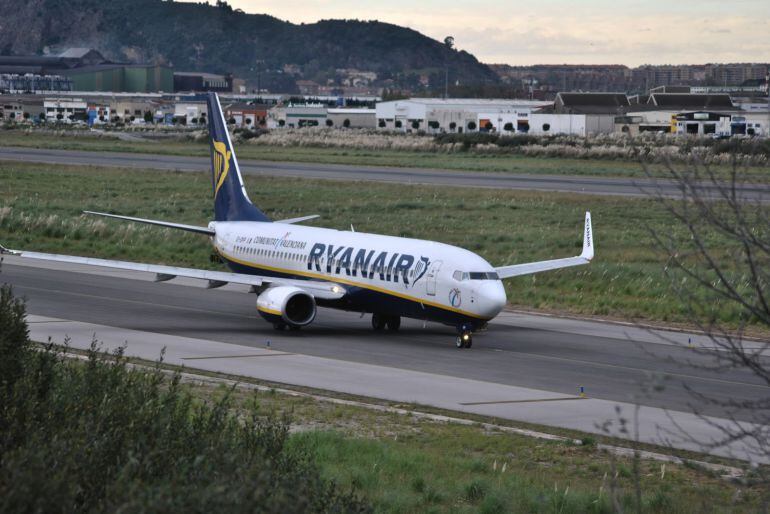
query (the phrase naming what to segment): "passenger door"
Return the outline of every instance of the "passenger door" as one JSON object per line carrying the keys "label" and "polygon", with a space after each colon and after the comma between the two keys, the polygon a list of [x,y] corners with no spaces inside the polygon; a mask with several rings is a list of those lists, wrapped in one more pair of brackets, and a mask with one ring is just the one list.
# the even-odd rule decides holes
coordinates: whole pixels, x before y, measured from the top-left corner
{"label": "passenger door", "polygon": [[436,295],[438,273],[442,264],[442,261],[434,261],[431,265],[426,275],[426,291],[427,295],[432,296]]}

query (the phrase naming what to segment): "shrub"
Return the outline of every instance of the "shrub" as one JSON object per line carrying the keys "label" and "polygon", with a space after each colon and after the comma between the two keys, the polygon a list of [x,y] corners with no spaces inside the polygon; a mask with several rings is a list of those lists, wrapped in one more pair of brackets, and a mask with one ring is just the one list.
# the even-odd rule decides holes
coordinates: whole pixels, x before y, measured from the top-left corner
{"label": "shrub", "polygon": [[288,422],[257,414],[256,405],[239,415],[234,409],[229,395],[218,401],[198,403],[181,387],[179,374],[169,378],[159,369],[145,371],[129,368],[119,351],[108,360],[92,346],[85,363],[64,359],[50,347],[35,352],[28,344],[23,305],[12,298],[9,287],[0,290],[0,345],[3,385],[0,392],[0,512],[173,512],[362,512],[369,508],[354,496],[340,493],[334,484],[323,480],[305,452],[287,446]]}

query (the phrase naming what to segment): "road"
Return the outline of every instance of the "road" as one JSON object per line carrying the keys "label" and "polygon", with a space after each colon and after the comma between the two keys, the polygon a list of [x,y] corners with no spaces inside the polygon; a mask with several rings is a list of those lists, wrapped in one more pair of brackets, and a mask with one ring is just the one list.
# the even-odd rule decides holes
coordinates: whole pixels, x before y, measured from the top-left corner
{"label": "road", "polygon": [[[321,308],[315,323],[298,332],[276,332],[254,311],[255,296],[236,290],[208,290],[198,287],[131,279],[122,272],[100,274],[75,272],[14,264],[14,257],[6,257],[0,280],[12,284],[17,294],[27,298],[29,313],[156,333],[190,337],[263,349],[269,339],[273,348],[292,353],[492,383],[543,390],[574,396],[582,385],[590,397],[688,412],[695,399],[685,386],[714,398],[765,399],[769,389],[749,373],[737,371],[717,373],[678,363],[686,361],[701,365],[711,364],[712,357],[677,346],[654,341],[641,330],[602,323],[585,324],[591,329],[576,329],[545,317],[502,315],[485,331],[476,335],[472,350],[456,350],[452,328],[406,320],[399,334],[372,332],[369,317]],[[719,407],[702,405],[701,413],[720,417],[726,414]],[[751,420],[750,413],[739,413],[739,419]]]}
{"label": "road", "polygon": [[[244,160],[239,162],[243,174],[352,181],[369,181],[395,183],[439,185],[470,188],[484,188],[546,191],[636,197],[642,197],[655,190],[667,196],[676,196],[680,194],[678,186],[670,181],[659,180],[654,183],[645,179],[586,177],[582,176],[471,172],[415,168],[401,168],[277,162],[267,161]],[[145,169],[185,171],[208,171],[210,164],[209,157],[197,157],[141,154],[137,153],[99,152],[0,147],[0,160],[95,166],[106,166]],[[760,200],[765,202],[770,200],[770,185],[747,185],[740,186],[740,194],[748,200]],[[715,188],[703,185],[705,195],[716,195]]]}

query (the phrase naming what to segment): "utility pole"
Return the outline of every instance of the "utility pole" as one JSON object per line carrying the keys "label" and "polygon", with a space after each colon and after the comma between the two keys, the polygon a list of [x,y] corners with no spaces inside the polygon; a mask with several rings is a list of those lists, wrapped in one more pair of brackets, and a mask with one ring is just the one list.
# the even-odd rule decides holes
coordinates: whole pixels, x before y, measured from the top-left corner
{"label": "utility pole", "polygon": [[448,76],[449,56],[452,49],[454,45],[454,37],[450,36],[446,36],[444,40],[444,44],[447,50],[445,57],[445,84],[444,99],[446,100],[448,97]]}

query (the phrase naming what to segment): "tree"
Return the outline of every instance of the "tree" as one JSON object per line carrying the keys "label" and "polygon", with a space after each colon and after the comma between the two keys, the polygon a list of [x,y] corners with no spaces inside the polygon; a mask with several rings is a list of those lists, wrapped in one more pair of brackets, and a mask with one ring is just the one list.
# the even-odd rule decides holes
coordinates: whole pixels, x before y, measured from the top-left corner
{"label": "tree", "polygon": [[153,121],[153,115],[151,111],[149,110],[148,110],[144,112],[143,117],[144,121],[147,123],[152,123]]}
{"label": "tree", "polygon": [[542,130],[545,132],[547,132],[551,129],[550,124],[546,123],[545,122],[542,126]]}
{"label": "tree", "polygon": [[13,112],[11,114],[10,112],[9,118],[13,120],[16,118],[16,114],[17,113]]}
{"label": "tree", "polygon": [[332,127],[333,125],[333,120],[327,118],[325,123],[327,127]]}
{"label": "tree", "polygon": [[457,127],[457,123],[453,121],[454,122],[450,122],[449,127],[451,131],[454,131]]}
{"label": "tree", "polygon": [[386,127],[386,123],[385,120],[382,119],[378,121],[378,127],[380,128],[384,128]]}
{"label": "tree", "polygon": [[411,122],[411,127],[416,130],[417,129],[419,129],[420,125],[420,124],[419,120],[415,120]]}
{"label": "tree", "polygon": [[250,126],[252,123],[252,119],[250,118],[246,118],[245,120],[245,124],[248,126]]}
{"label": "tree", "polygon": [[196,124],[198,124],[199,119],[195,117],[191,119],[191,123]]}
{"label": "tree", "polygon": [[509,122],[508,122],[506,123],[505,123],[504,127],[503,127],[505,131],[513,131],[514,129],[513,123]]}
{"label": "tree", "polygon": [[476,123],[474,121],[470,121],[467,125],[468,130],[472,131],[476,129],[477,127]]}
{"label": "tree", "polygon": [[26,112],[24,112],[23,115],[23,119],[27,120],[30,119],[30,113]]}
{"label": "tree", "polygon": [[230,117],[227,121],[228,124],[233,125],[237,122],[236,121],[234,117]]}
{"label": "tree", "polygon": [[[770,193],[739,167],[734,154],[732,168],[727,172],[704,164],[693,157],[693,163],[682,170],[667,164],[667,180],[673,182],[681,195],[672,197],[646,165],[644,170],[655,185],[649,194],[677,223],[664,232],[650,231],[654,241],[666,259],[666,273],[688,319],[703,332],[708,344],[687,349],[691,356],[680,364],[723,373],[747,373],[766,388],[770,385],[770,362],[766,357],[766,344],[759,347],[746,340],[746,333],[759,329],[770,330]],[[734,398],[690,387],[694,413],[700,416],[706,407],[727,413],[727,424],[705,421],[722,432],[722,438],[705,441],[689,434],[683,435],[707,451],[738,443],[742,444],[759,460],[770,460],[770,393],[753,397]],[[757,479],[770,483],[767,468],[758,468]]]}
{"label": "tree", "polygon": [[64,117],[62,113],[58,113],[56,116],[56,119],[62,121]]}
{"label": "tree", "polygon": [[348,128],[349,128],[351,124],[350,120],[346,118],[343,122],[343,127]]}
{"label": "tree", "polygon": [[281,127],[284,127],[286,123],[285,120],[282,119],[278,121],[278,125]]}
{"label": "tree", "polygon": [[402,121],[400,120],[396,120],[395,123],[395,127],[398,128],[402,128]]}

